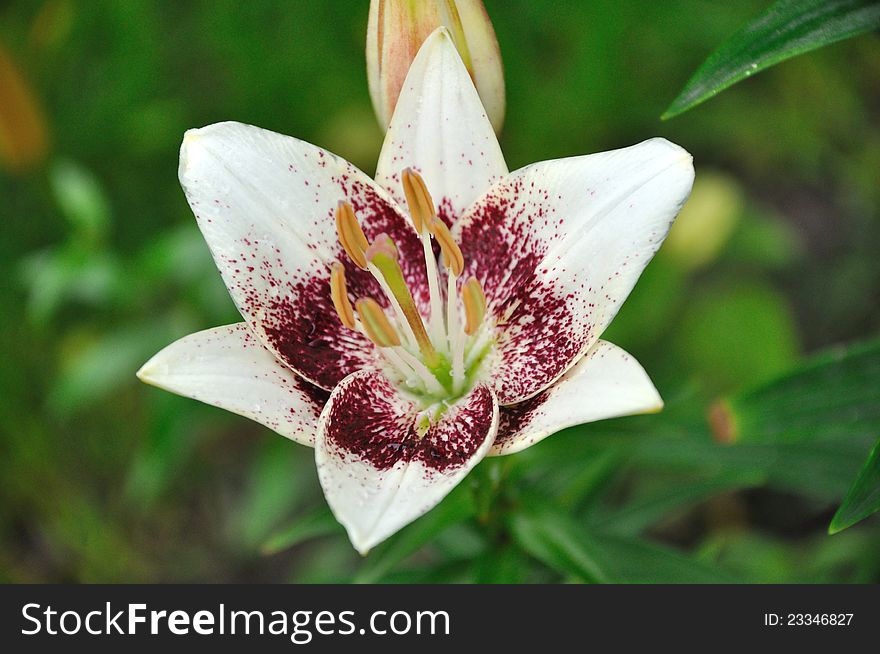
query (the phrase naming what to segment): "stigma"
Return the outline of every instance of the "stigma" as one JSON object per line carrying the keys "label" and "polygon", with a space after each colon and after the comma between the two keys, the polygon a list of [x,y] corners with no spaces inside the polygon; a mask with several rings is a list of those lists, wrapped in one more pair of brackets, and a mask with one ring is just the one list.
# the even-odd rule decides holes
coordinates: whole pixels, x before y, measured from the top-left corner
{"label": "stigma", "polygon": [[[419,311],[400,265],[400,249],[385,232],[369,241],[362,230],[352,205],[342,200],[336,207],[335,216],[338,239],[346,255],[356,266],[371,273],[384,293],[388,308],[384,310],[376,298],[362,297],[350,301],[343,266],[338,260],[331,268],[330,282],[332,302],[343,328],[360,332],[377,347],[388,374],[405,391],[422,400],[425,408],[446,404],[466,393],[480,375],[483,362],[492,346],[492,330],[487,319],[485,294],[478,280],[472,276],[459,286],[458,281],[465,268],[464,256],[446,224],[439,217],[423,177],[408,167],[400,175],[412,225],[421,241],[429,290],[430,312],[426,319]],[[434,254],[433,243],[439,245],[441,266]],[[445,293],[440,292],[445,282]]]}

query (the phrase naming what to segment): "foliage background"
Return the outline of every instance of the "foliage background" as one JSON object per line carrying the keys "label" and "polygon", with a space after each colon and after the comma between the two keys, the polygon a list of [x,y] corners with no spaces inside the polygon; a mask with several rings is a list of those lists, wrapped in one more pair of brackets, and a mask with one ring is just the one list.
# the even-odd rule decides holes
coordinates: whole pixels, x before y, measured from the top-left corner
{"label": "foliage background", "polygon": [[[870,339],[880,328],[880,184],[880,42],[874,33],[784,63],[665,124],[657,118],[709,52],[766,6],[764,2],[486,0],[505,58],[509,110],[502,142],[511,170],[534,161],[620,147],[662,134],[694,153],[698,185],[675,230],[606,335],[644,363],[669,405],[661,415],[614,420],[569,430],[522,454],[483,464],[458,493],[362,561],[324,508],[310,452],[236,416],[138,384],[133,372],[154,352],[180,335],[238,320],[176,182],[177,151],[184,129],[233,118],[318,143],[372,172],[382,139],[368,101],[363,48],[368,2],[14,0],[0,3],[0,53],[30,88],[36,103],[0,124],[0,216],[0,299],[4,316],[0,331],[0,582],[190,581],[662,581],[871,582],[880,580],[880,525],[876,517],[831,537],[826,527],[879,432],[880,368],[870,368],[857,387],[868,403],[835,415],[833,439],[817,429],[792,442],[718,443],[705,418],[715,400],[783,374],[828,346]],[[804,392],[804,410],[828,400],[822,386]],[[7,75],[0,89],[0,106],[11,107],[14,90]],[[759,410],[773,418],[773,402]]]}

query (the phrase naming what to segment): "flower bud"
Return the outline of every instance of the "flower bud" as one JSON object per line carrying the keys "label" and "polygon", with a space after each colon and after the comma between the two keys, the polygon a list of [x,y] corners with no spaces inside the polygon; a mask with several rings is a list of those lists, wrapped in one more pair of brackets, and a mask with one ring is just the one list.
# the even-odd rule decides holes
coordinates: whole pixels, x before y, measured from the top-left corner
{"label": "flower bud", "polygon": [[505,91],[500,51],[491,22],[481,0],[371,0],[367,37],[366,59],[371,98],[379,121],[384,130],[389,124],[405,78],[412,62],[425,39],[438,27],[444,26],[450,31],[457,49],[475,85],[495,131],[499,132],[503,123],[505,107]]}

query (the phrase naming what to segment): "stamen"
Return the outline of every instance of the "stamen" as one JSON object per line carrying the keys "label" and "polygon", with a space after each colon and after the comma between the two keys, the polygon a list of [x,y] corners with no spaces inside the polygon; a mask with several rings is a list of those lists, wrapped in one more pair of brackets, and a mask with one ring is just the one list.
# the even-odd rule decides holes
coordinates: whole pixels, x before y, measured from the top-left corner
{"label": "stamen", "polygon": [[340,262],[334,262],[331,269],[331,298],[335,309],[343,325],[351,329],[355,329],[355,316],[347,292],[344,268]]}
{"label": "stamen", "polygon": [[450,273],[447,277],[447,320],[448,340],[452,361],[452,376],[455,392],[460,392],[464,383],[464,348],[462,328],[460,322],[456,290],[456,277]]}
{"label": "stamen", "polygon": [[358,222],[351,204],[346,201],[339,201],[335,214],[336,226],[339,240],[348,256],[362,269],[367,269],[367,260],[364,253],[369,244]]}
{"label": "stamen", "polygon": [[429,328],[432,339],[437,343],[444,337],[443,320],[441,310],[442,305],[436,259],[434,255],[430,237],[430,225],[437,217],[433,201],[425,182],[419,173],[410,168],[406,168],[401,173],[401,180],[413,223],[422,243],[426,267],[426,272],[429,289],[431,312],[429,320]]}
{"label": "stamen", "polygon": [[469,348],[464,363],[465,367],[469,369],[481,358],[485,355],[493,340],[492,330],[487,328],[484,322],[474,338],[472,343]]}
{"label": "stamen", "polygon": [[398,302],[407,322],[410,326],[419,348],[429,367],[436,365],[438,359],[433,345],[427,333],[420,314],[409,289],[407,285],[397,258],[397,250],[387,235],[382,235],[393,246],[390,250],[387,246],[375,248],[368,260],[371,265],[378,269],[392,294]]}
{"label": "stamen", "polygon": [[392,350],[384,350],[384,352],[393,352],[400,357],[400,362],[407,365],[417,376],[428,392],[435,394],[442,394],[445,390],[432,372],[417,358],[403,348],[396,348]]}
{"label": "stamen", "polygon": [[395,347],[400,345],[400,339],[384,312],[377,302],[370,298],[360,298],[355,304],[365,332],[369,339],[379,347]]}
{"label": "stamen", "polygon": [[[388,234],[380,234],[370,243],[366,237],[349,202],[340,201],[335,211],[336,227],[341,245],[353,262],[373,276],[388,299],[387,313],[375,299],[362,297],[352,305],[347,291],[345,266],[338,261],[331,265],[331,300],[342,324],[364,335],[379,348],[382,367],[395,383],[424,402],[419,424],[426,428],[438,418],[451,399],[460,397],[479,372],[478,367],[494,343],[492,326],[486,323],[486,298],[478,280],[472,276],[459,288],[458,279],[464,272],[464,256],[446,224],[439,218],[433,200],[421,175],[409,167],[401,172],[401,180],[412,221],[422,245],[430,299],[430,316],[427,321],[421,316],[400,263],[401,252]],[[434,253],[432,238],[437,241],[446,271],[446,294],[441,292],[444,279],[439,270],[439,262]]]}
{"label": "stamen", "polygon": [[401,173],[401,181],[412,220],[416,230],[421,235],[436,217],[436,213],[432,198],[423,179],[420,174],[410,168],[406,168]]}
{"label": "stamen", "polygon": [[464,330],[466,334],[473,335],[482,323],[485,316],[486,308],[486,298],[479,282],[475,277],[470,277],[462,288],[462,300],[464,305],[466,322]]}
{"label": "stamen", "polygon": [[462,252],[452,236],[449,229],[443,221],[439,219],[434,219],[429,226],[432,233],[440,246],[443,257],[444,264],[456,277],[460,276],[463,271],[464,265],[464,260]]}

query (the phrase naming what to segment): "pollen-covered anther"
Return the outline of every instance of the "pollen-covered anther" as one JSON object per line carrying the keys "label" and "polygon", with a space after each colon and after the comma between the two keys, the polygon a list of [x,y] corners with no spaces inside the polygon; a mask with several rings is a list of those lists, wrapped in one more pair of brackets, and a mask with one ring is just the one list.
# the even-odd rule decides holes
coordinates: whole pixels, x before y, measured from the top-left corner
{"label": "pollen-covered anther", "polygon": [[339,262],[334,262],[331,269],[331,297],[335,310],[343,325],[351,329],[355,329],[355,317],[353,309],[347,293],[345,274],[343,265]]}
{"label": "pollen-covered anther", "polygon": [[401,173],[401,181],[412,221],[417,232],[421,235],[426,227],[430,230],[430,225],[436,218],[436,212],[433,200],[421,175],[411,168],[406,168]]}
{"label": "pollen-covered anther", "polygon": [[436,217],[430,224],[430,229],[436,240],[440,246],[444,264],[456,277],[460,276],[464,268],[464,260],[463,255],[459,247],[453,238],[449,229],[443,221]]}
{"label": "pollen-covered anther", "polygon": [[486,313],[486,299],[482,288],[478,280],[474,277],[470,277],[462,288],[462,297],[465,313],[465,333],[472,336],[478,329],[482,323]]}
{"label": "pollen-covered anther", "polygon": [[370,298],[360,298],[355,304],[358,314],[367,337],[378,347],[396,347],[402,344],[398,333],[391,324],[383,310],[377,302]]}
{"label": "pollen-covered anther", "polygon": [[358,222],[352,205],[345,201],[339,201],[335,213],[336,227],[339,240],[344,250],[354,263],[363,269],[367,269],[367,261],[365,252],[369,245],[368,241]]}

